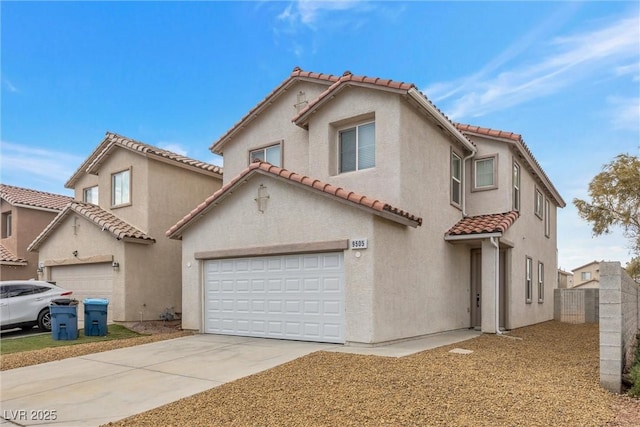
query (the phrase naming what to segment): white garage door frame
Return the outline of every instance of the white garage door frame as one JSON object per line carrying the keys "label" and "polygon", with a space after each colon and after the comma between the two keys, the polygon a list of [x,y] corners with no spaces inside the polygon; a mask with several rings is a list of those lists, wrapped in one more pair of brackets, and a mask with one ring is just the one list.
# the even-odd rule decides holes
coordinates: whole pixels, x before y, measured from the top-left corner
{"label": "white garage door frame", "polygon": [[322,342],[345,343],[345,322],[344,255],[342,251],[331,252],[273,255],[203,260],[203,332],[208,333]]}

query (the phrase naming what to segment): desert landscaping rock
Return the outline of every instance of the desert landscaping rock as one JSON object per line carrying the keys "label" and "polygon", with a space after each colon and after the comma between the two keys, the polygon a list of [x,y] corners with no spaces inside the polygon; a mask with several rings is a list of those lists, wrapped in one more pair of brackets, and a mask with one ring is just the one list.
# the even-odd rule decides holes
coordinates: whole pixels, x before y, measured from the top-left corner
{"label": "desert landscaping rock", "polygon": [[[640,425],[640,406],[638,401],[608,393],[599,386],[598,349],[598,326],[591,324],[575,325],[548,322],[510,332],[513,339],[492,335],[484,335],[476,339],[402,358],[390,358],[327,352],[317,352],[267,371],[223,385],[150,411],[113,423],[108,426],[269,426],[273,425],[296,426],[575,426],[621,426]],[[474,351],[470,354],[456,354],[449,351],[459,347]]]}

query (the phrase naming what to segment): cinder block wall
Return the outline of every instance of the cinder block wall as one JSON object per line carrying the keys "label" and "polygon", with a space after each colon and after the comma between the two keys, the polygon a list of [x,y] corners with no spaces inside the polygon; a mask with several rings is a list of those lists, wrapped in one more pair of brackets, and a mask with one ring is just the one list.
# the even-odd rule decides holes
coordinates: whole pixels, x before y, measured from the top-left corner
{"label": "cinder block wall", "polygon": [[599,323],[599,289],[595,288],[579,289],[563,289],[554,289],[554,319],[560,321],[570,323]]}
{"label": "cinder block wall", "polygon": [[640,294],[640,286],[634,282],[618,262],[601,262],[600,267],[600,359],[600,380],[601,386],[612,392],[620,393],[622,374],[626,364],[633,363],[633,354],[640,323],[639,314]]}

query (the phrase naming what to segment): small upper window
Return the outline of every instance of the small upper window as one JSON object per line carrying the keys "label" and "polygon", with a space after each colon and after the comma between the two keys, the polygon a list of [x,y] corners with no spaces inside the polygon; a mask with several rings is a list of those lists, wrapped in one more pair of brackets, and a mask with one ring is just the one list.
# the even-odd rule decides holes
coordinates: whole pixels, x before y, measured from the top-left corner
{"label": "small upper window", "polygon": [[539,217],[541,220],[543,217],[543,201],[544,199],[542,193],[539,189],[536,188],[535,193],[534,205],[534,209],[535,215]]}
{"label": "small upper window", "polygon": [[455,205],[459,206],[461,204],[461,200],[462,196],[461,191],[462,186],[461,183],[461,176],[462,172],[461,163],[461,157],[452,151],[451,154],[451,202]]}
{"label": "small upper window", "polygon": [[481,190],[497,188],[496,179],[496,163],[497,157],[493,156],[491,157],[479,158],[474,161],[474,190]]}
{"label": "small upper window", "polygon": [[115,206],[131,203],[131,170],[125,170],[112,175],[112,205]]}
{"label": "small upper window", "polygon": [[545,198],[544,205],[544,219],[545,235],[546,237],[550,237],[551,230],[550,217],[550,212],[551,212],[549,199]]}
{"label": "small upper window", "polygon": [[281,144],[280,143],[272,145],[262,148],[249,151],[250,163],[257,160],[267,162],[275,166],[282,167]]}
{"label": "small upper window", "polygon": [[514,162],[513,165],[513,175],[512,179],[513,183],[513,210],[518,211],[520,210],[520,168],[518,164]]}
{"label": "small upper window", "polygon": [[339,173],[371,168],[375,166],[375,123],[373,122],[342,130],[339,133]]}
{"label": "small upper window", "polygon": [[84,202],[93,204],[97,205],[98,203],[98,186],[93,186],[95,187],[91,187],[84,189],[83,194],[83,200]]}
{"label": "small upper window", "polygon": [[582,281],[586,281],[591,280],[592,277],[591,272],[582,272],[581,275],[581,279]]}
{"label": "small upper window", "polygon": [[11,212],[7,212],[2,214],[2,238],[6,238],[11,237],[12,233],[12,214]]}

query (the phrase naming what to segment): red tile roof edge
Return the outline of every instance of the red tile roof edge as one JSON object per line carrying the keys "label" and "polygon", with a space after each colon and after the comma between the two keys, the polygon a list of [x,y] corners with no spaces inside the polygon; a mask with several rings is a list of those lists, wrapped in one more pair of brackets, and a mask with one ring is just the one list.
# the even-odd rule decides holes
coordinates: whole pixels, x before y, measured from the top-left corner
{"label": "red tile roof edge", "polygon": [[62,210],[69,202],[73,200],[73,197],[52,193],[32,189],[4,184],[0,184],[0,196],[12,205],[21,205],[30,207],[46,209],[58,211]]}
{"label": "red tile roof edge", "polygon": [[405,220],[416,223],[419,227],[422,223],[422,218],[414,215],[404,210],[394,207],[388,204],[327,183],[272,165],[266,162],[256,161],[251,164],[231,181],[206,199],[168,230],[165,234],[169,237],[175,237],[176,233],[182,229],[194,219],[205,212],[207,208],[240,182],[246,179],[249,174],[254,173],[262,173],[284,179],[313,189],[337,198],[339,198],[357,205],[380,212],[385,212],[401,217]]}
{"label": "red tile roof edge", "polygon": [[502,213],[481,215],[465,217],[448,230],[446,234],[450,236],[458,236],[491,233],[503,233],[507,231],[519,217],[519,211],[511,211]]}
{"label": "red tile roof edge", "polygon": [[27,248],[27,251],[36,250],[52,231],[56,229],[61,221],[72,212],[79,214],[99,227],[104,231],[108,231],[114,237],[118,240],[139,241],[145,243],[156,243],[155,239],[123,220],[117,217],[110,212],[103,209],[96,205],[78,201],[73,201],[66,206],[54,219],[34,240]]}
{"label": "red tile roof edge", "polygon": [[385,79],[374,77],[354,75],[349,71],[345,71],[341,77],[322,93],[296,114],[291,121],[296,123],[301,119],[306,116],[317,107],[323,103],[323,101],[340,88],[351,83],[370,85],[384,88],[388,88],[401,91],[408,91],[413,88],[417,89],[415,84],[396,81],[389,79]]}
{"label": "red tile roof edge", "polygon": [[331,84],[338,80],[340,77],[330,74],[319,73],[304,71],[299,67],[294,67],[292,73],[284,80],[263,99],[250,110],[224,134],[215,141],[209,148],[214,153],[221,148],[226,143],[228,138],[233,135],[236,131],[242,127],[244,123],[250,119],[270,101],[294,81],[300,79],[312,79],[321,82],[328,82]]}
{"label": "red tile roof edge", "polygon": [[4,262],[13,264],[26,265],[28,260],[19,257],[14,254],[8,249],[4,245],[0,244],[0,262]]}

